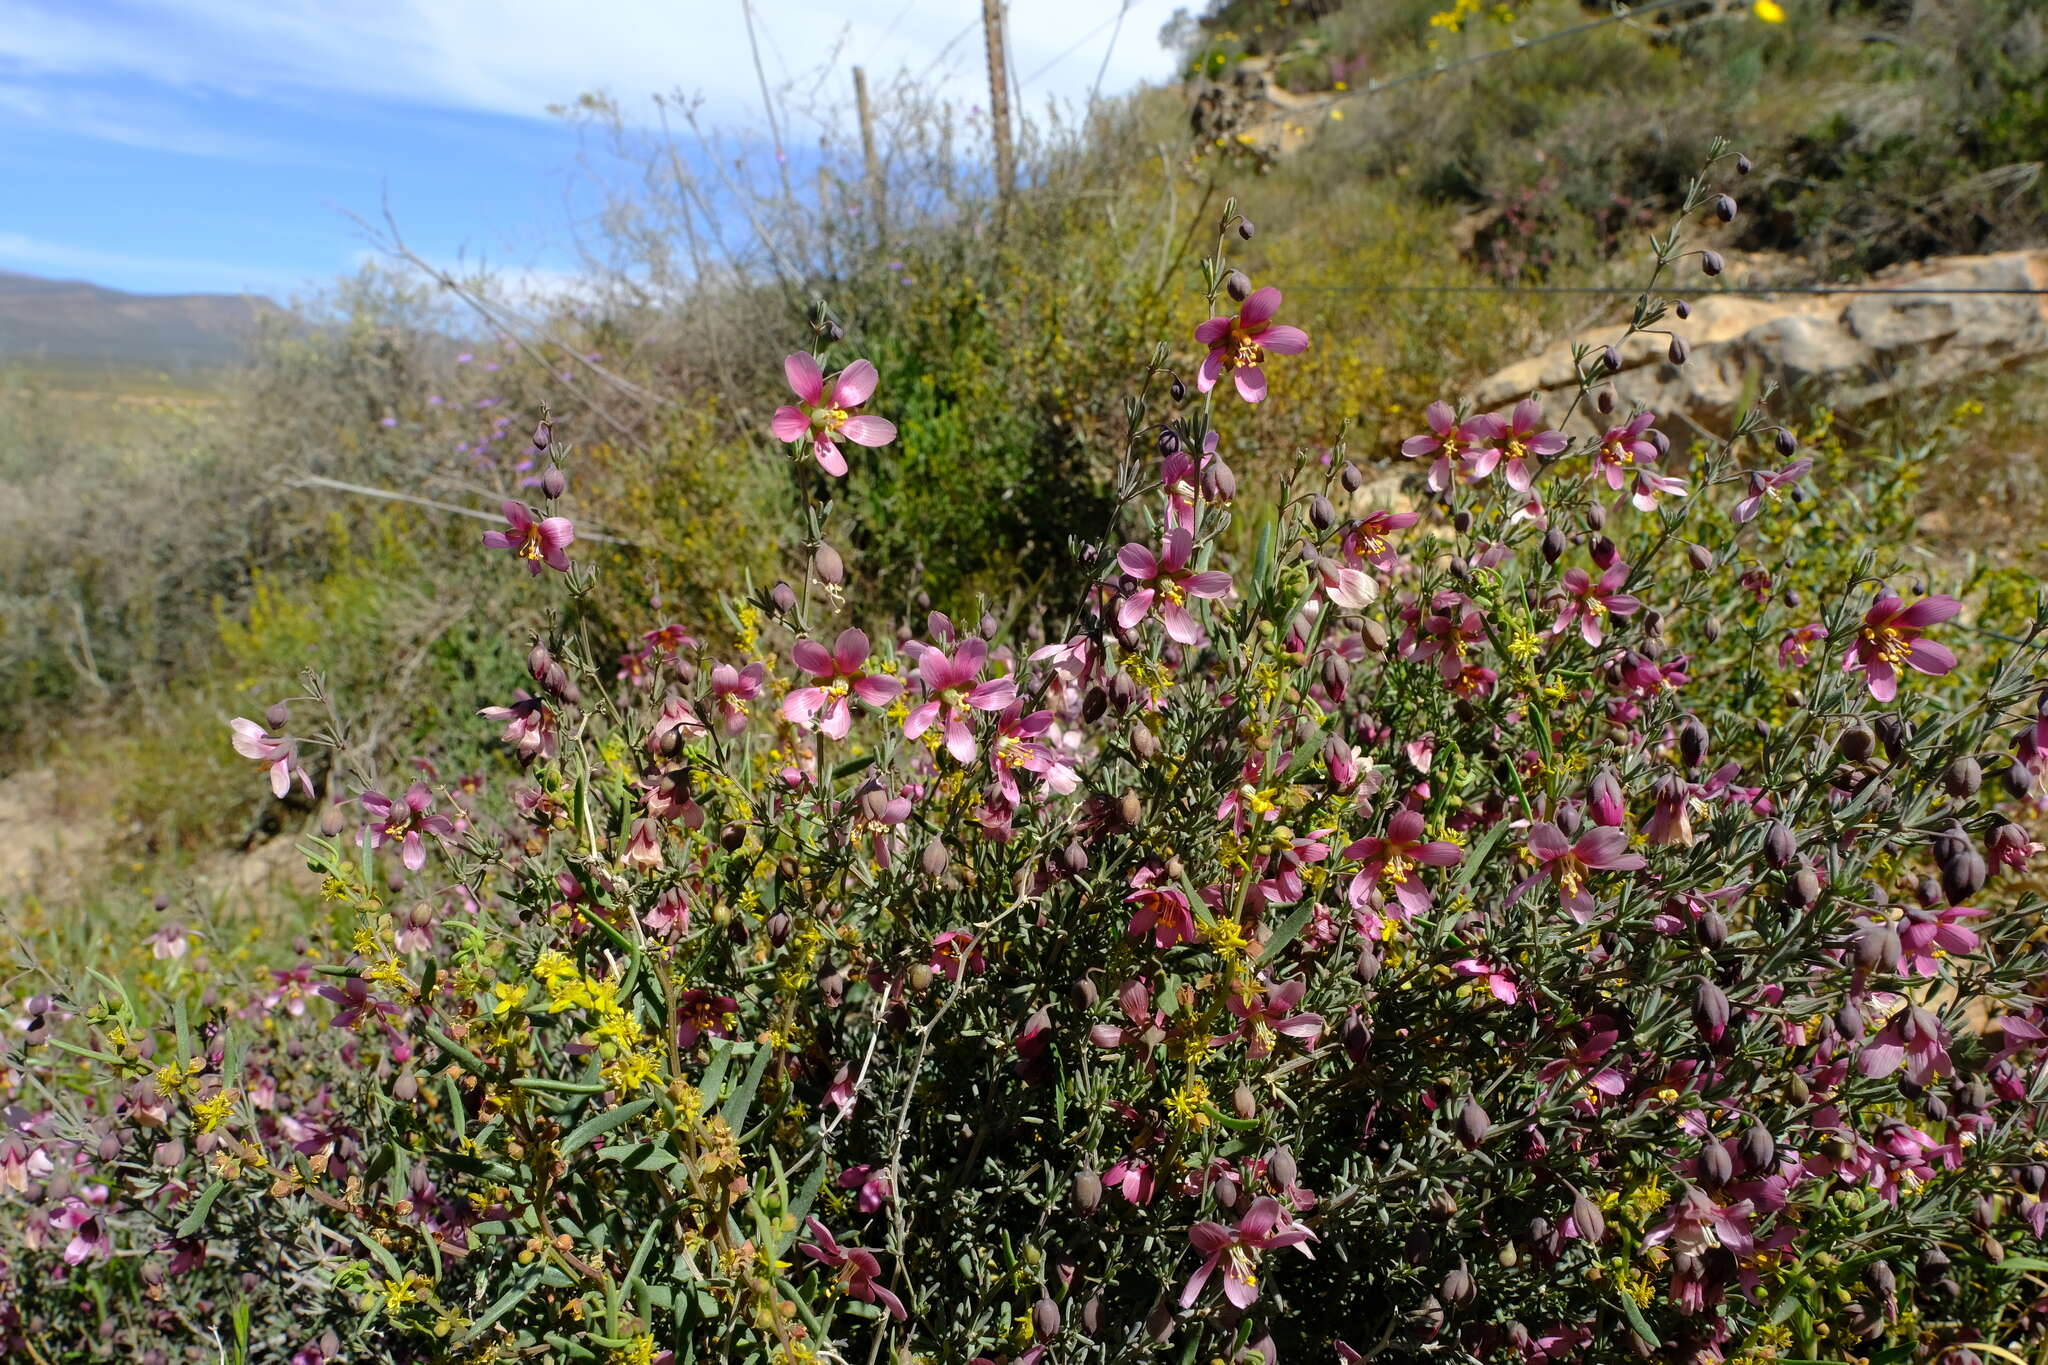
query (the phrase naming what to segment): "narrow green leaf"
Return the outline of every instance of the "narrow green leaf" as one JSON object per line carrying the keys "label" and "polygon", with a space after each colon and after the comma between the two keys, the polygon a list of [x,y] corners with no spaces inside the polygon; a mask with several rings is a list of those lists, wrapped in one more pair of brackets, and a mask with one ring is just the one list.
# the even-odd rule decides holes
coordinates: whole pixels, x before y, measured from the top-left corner
{"label": "narrow green leaf", "polygon": [[225,1180],[215,1179],[202,1193],[193,1207],[176,1227],[174,1235],[179,1238],[189,1238],[196,1235],[204,1226],[215,1202],[227,1186]]}
{"label": "narrow green leaf", "polygon": [[601,1135],[621,1126],[642,1114],[654,1104],[653,1098],[647,1097],[628,1103],[595,1116],[579,1125],[564,1138],[560,1150],[561,1155],[565,1157],[579,1150]]}
{"label": "narrow green leaf", "polygon": [[771,1049],[764,1047],[759,1049],[743,1083],[727,1101],[721,1111],[721,1117],[735,1135],[743,1131],[746,1118],[773,1054]]}

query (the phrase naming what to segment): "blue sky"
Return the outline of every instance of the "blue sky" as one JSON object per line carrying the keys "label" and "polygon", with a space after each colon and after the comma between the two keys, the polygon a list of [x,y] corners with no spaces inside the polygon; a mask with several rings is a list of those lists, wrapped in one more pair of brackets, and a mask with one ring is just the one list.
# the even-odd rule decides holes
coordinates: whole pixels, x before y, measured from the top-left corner
{"label": "blue sky", "polygon": [[[352,269],[370,247],[349,212],[376,219],[387,201],[413,246],[438,263],[480,259],[539,280],[573,265],[577,226],[596,206],[595,179],[618,171],[547,107],[601,89],[633,112],[664,91],[700,98],[704,117],[765,159],[768,145],[740,0],[0,0],[0,268],[145,292],[248,291],[286,298]],[[864,64],[874,84],[905,73],[967,108],[986,102],[978,0],[754,0],[754,17],[768,83],[793,105],[849,87],[848,66]],[[1097,79],[1107,94],[1170,74],[1159,31],[1186,0],[1012,0],[1010,59],[1026,104],[1084,104]],[[794,111],[783,135],[792,148],[816,145],[821,129]]]}

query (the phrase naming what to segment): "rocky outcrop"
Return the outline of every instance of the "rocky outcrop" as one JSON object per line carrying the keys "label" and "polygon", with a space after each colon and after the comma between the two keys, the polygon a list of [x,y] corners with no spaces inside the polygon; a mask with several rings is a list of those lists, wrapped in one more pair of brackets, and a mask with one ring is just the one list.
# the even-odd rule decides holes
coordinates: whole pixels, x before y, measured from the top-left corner
{"label": "rocky outcrop", "polygon": [[[1621,347],[1623,366],[1613,382],[1620,403],[1686,417],[1707,431],[1722,432],[1764,381],[1773,381],[1796,398],[1803,393],[1847,412],[1895,394],[1948,384],[2048,355],[2048,294],[1995,291],[2048,291],[2048,248],[1982,256],[1933,259],[1887,273],[1861,286],[1879,292],[1819,295],[1694,295],[1689,320],[1665,319],[1691,352],[1683,365],[1670,364],[1664,335],[1639,335]],[[1576,388],[1569,340],[1482,380],[1472,398],[1480,408],[1499,408],[1531,393],[1566,396]],[[1598,348],[1613,340],[1614,328],[1577,337],[1578,344]]]}

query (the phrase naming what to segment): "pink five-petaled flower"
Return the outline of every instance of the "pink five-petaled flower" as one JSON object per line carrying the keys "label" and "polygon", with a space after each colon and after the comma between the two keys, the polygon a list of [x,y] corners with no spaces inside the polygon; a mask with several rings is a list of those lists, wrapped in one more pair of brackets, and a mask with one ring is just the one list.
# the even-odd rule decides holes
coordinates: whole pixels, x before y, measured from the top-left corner
{"label": "pink five-petaled flower", "polygon": [[1265,398],[1268,389],[1261,366],[1267,352],[1289,355],[1307,350],[1309,335],[1300,328],[1271,322],[1283,299],[1280,289],[1270,285],[1252,292],[1235,315],[1213,317],[1196,326],[1195,339],[1210,349],[1199,370],[1196,384],[1200,392],[1208,393],[1228,369],[1239,394],[1246,402],[1257,403]]}
{"label": "pink five-petaled flower", "polygon": [[1225,1298],[1238,1309],[1248,1307],[1259,1295],[1255,1259],[1266,1251],[1293,1246],[1313,1260],[1313,1253],[1306,1245],[1316,1234],[1293,1224],[1291,1216],[1270,1195],[1256,1199],[1235,1228],[1213,1221],[1201,1221],[1189,1229],[1190,1242],[1206,1258],[1187,1283],[1180,1300],[1183,1308],[1193,1305],[1214,1272],[1222,1270]]}
{"label": "pink five-petaled flower", "polygon": [[834,1269],[847,1295],[871,1304],[879,1304],[900,1322],[908,1317],[901,1302],[890,1290],[875,1282],[881,1267],[873,1254],[861,1248],[842,1248],[817,1217],[809,1217],[806,1224],[815,1241],[798,1248],[823,1266]]}
{"label": "pink five-petaled flower", "polygon": [[1341,856],[1361,863],[1349,886],[1349,901],[1354,909],[1361,909],[1390,894],[1408,917],[1428,910],[1433,902],[1419,875],[1420,866],[1452,867],[1461,863],[1465,853],[1458,845],[1443,841],[1424,841],[1425,821],[1421,812],[1404,807],[1391,818],[1385,836],[1365,836],[1345,848]]}
{"label": "pink five-petaled flower", "polygon": [[1685,495],[1683,481],[1654,473],[1649,467],[1660,457],[1659,447],[1644,437],[1656,419],[1655,412],[1639,412],[1626,423],[1606,430],[1595,453],[1595,471],[1604,476],[1610,488],[1618,492],[1627,486],[1631,475],[1636,478],[1630,499],[1638,509],[1646,512],[1654,509],[1658,494]]}
{"label": "pink five-petaled flower", "polygon": [[1134,630],[1156,607],[1168,636],[1179,644],[1192,645],[1200,639],[1200,628],[1186,607],[1188,598],[1218,599],[1228,595],[1232,586],[1230,575],[1218,570],[1191,572],[1186,567],[1195,547],[1192,532],[1184,526],[1169,531],[1159,555],[1143,545],[1128,542],[1118,553],[1118,566],[1139,584],[1118,606],[1116,619],[1120,629]]}
{"label": "pink five-petaled flower", "polygon": [[1562,577],[1562,595],[1552,633],[1563,635],[1575,621],[1587,645],[1598,647],[1604,639],[1604,618],[1609,615],[1628,616],[1640,609],[1638,598],[1618,591],[1629,579],[1630,567],[1617,558],[1596,581],[1580,567],[1567,570]]}
{"label": "pink five-petaled flower", "polygon": [[1544,459],[1559,454],[1567,446],[1567,439],[1560,430],[1544,429],[1541,404],[1532,397],[1520,401],[1506,418],[1494,418],[1497,428],[1489,439],[1497,445],[1501,456],[1505,458],[1504,476],[1508,484],[1518,492],[1526,492],[1532,485],[1535,472],[1531,459]]}
{"label": "pink five-petaled flower", "polygon": [[1885,703],[1895,698],[1900,665],[1931,676],[1945,675],[1957,666],[1957,658],[1947,647],[1919,637],[1924,628],[1949,620],[1960,612],[1962,604],[1954,597],[1943,595],[1927,597],[1907,607],[1897,596],[1887,595],[1871,606],[1843,665],[1844,672],[1863,672],[1872,698]]}
{"label": "pink five-petaled flower", "polygon": [[1416,458],[1433,454],[1435,458],[1427,477],[1427,484],[1432,491],[1443,492],[1450,487],[1454,464],[1466,464],[1475,440],[1473,431],[1458,422],[1455,411],[1447,402],[1436,400],[1429,404],[1423,415],[1430,432],[1406,438],[1399,449],[1404,458]]}
{"label": "pink five-petaled flower", "polygon": [[1747,495],[1736,504],[1731,514],[1737,524],[1745,523],[1755,517],[1765,500],[1778,501],[1781,487],[1795,482],[1812,468],[1811,459],[1801,459],[1781,470],[1770,473],[1752,471],[1747,476]]}
{"label": "pink five-petaled flower", "polygon": [[1248,1055],[1260,1059],[1271,1053],[1275,1035],[1296,1038],[1311,1050],[1315,1048],[1325,1027],[1325,1020],[1320,1014],[1294,1012],[1306,993],[1306,981],[1296,979],[1274,986],[1255,980],[1244,980],[1233,988],[1226,1002],[1230,1011],[1243,1021],[1237,1031],[1211,1041],[1218,1046],[1232,1037],[1242,1036],[1248,1043]]}
{"label": "pink five-petaled flower", "polygon": [[1016,774],[1020,770],[1039,774],[1048,789],[1065,795],[1078,787],[1079,776],[1075,769],[1061,758],[1056,748],[1040,740],[1052,727],[1056,716],[1048,709],[1025,714],[1022,701],[1014,701],[1000,713],[989,758],[1002,799],[1014,807],[1022,800]]}
{"label": "pink five-petaled flower", "polygon": [[1197,933],[1189,902],[1185,894],[1177,888],[1152,883],[1135,886],[1124,901],[1137,907],[1127,927],[1127,935],[1141,938],[1150,932],[1157,948],[1164,950],[1179,943],[1196,941]]}
{"label": "pink five-petaled flower", "polygon": [[1344,532],[1341,542],[1342,554],[1353,560],[1385,569],[1394,567],[1394,554],[1388,537],[1393,532],[1414,526],[1420,519],[1420,513],[1402,513],[1380,510],[1356,522]]}
{"label": "pink five-petaled flower", "polygon": [[855,415],[850,411],[871,397],[878,380],[876,368],[865,359],[856,360],[830,380],[830,393],[818,360],[809,353],[795,353],[784,359],[785,377],[802,406],[782,406],[773,415],[770,428],[777,439],[794,444],[809,438],[817,462],[830,476],[845,476],[848,467],[837,443],[839,437],[865,447],[885,446],[896,437],[896,426],[886,419],[870,415]]}
{"label": "pink five-petaled flower", "polygon": [[511,705],[481,708],[479,717],[506,724],[502,739],[511,746],[522,764],[529,764],[537,759],[548,760],[555,756],[557,747],[557,717],[546,701],[517,688]]}
{"label": "pink five-petaled flower", "polygon": [[852,726],[849,694],[870,706],[884,707],[900,693],[903,684],[897,679],[863,670],[871,648],[867,635],[856,627],[841,631],[830,651],[810,640],[799,640],[791,650],[795,666],[819,680],[819,684],[791,690],[781,707],[785,718],[800,725],[816,722],[820,731],[833,740],[844,739]]}
{"label": "pink five-petaled flower", "polygon": [[925,648],[917,657],[918,670],[927,699],[907,714],[902,727],[906,738],[917,739],[935,724],[942,725],[946,748],[961,763],[973,762],[979,750],[967,722],[969,710],[1001,711],[1014,700],[1015,682],[1007,676],[977,683],[987,657],[987,644],[979,638],[968,638],[950,657],[938,648]]}
{"label": "pink five-petaled flower", "polygon": [[525,565],[531,574],[538,575],[544,566],[563,572],[571,568],[565,548],[574,540],[573,522],[560,515],[537,519],[531,509],[521,502],[508,499],[501,504],[501,511],[507,523],[507,530],[487,532],[481,537],[487,547],[511,550]]}
{"label": "pink five-petaled flower", "polygon": [[402,797],[394,800],[374,790],[364,791],[359,800],[372,821],[366,832],[373,850],[393,841],[400,843],[402,864],[409,870],[418,871],[425,865],[426,855],[422,834],[430,834],[445,843],[457,833],[448,818],[430,812],[433,798],[424,783],[414,783]]}
{"label": "pink five-petaled flower", "polygon": [[1519,998],[1519,990],[1511,970],[1481,959],[1468,958],[1451,963],[1453,970],[1460,975],[1471,978],[1501,1002],[1510,1005],[1516,1004]]}
{"label": "pink five-petaled flower", "polygon": [[1645,867],[1648,861],[1641,855],[1628,851],[1628,835],[1620,828],[1602,827],[1591,830],[1574,843],[1555,824],[1545,821],[1530,827],[1525,855],[1540,866],[1537,871],[1517,886],[1511,894],[1515,899],[1547,874],[1557,885],[1561,905],[1583,924],[1595,913],[1596,903],[1586,888],[1587,875],[1591,870],[1632,871]]}
{"label": "pink five-petaled flower", "polygon": [[315,796],[310,778],[298,760],[295,741],[286,736],[269,734],[260,724],[242,717],[231,720],[232,744],[238,753],[266,767],[269,771],[273,793],[278,798],[284,797],[294,776],[298,778],[308,798]]}
{"label": "pink five-petaled flower", "polygon": [[1949,954],[1970,954],[1980,946],[1979,935],[1956,921],[1985,914],[1982,909],[1961,906],[1932,911],[1910,908],[1898,930],[1902,952],[1900,973],[1932,977],[1938,975],[1940,958]]}
{"label": "pink five-petaled flower", "polygon": [[748,721],[748,703],[762,695],[766,679],[765,666],[757,662],[738,670],[728,664],[719,664],[712,671],[711,680],[715,704],[723,719],[723,727],[727,734],[737,734],[745,729]]}

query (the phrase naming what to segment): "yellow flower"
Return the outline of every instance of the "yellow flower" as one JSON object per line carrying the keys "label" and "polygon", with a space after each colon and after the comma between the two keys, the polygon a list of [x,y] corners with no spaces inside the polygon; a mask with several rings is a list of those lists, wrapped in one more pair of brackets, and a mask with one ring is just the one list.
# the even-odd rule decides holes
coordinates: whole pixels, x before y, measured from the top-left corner
{"label": "yellow flower", "polygon": [[1208,938],[1212,948],[1221,958],[1234,959],[1242,957],[1249,946],[1249,940],[1244,934],[1241,926],[1231,919],[1219,919],[1209,931]]}
{"label": "yellow flower", "polygon": [[200,1133],[211,1133],[221,1125],[232,1111],[235,1097],[234,1091],[223,1091],[205,1100],[194,1103],[191,1109],[195,1123]]}
{"label": "yellow flower", "polygon": [[526,999],[530,988],[525,982],[511,983],[500,982],[491,987],[495,998],[491,1013],[496,1017],[503,1017],[518,1009]]}
{"label": "yellow flower", "polygon": [[575,966],[566,955],[557,950],[549,949],[542,952],[537,958],[532,968],[532,976],[548,985],[561,981],[573,979],[577,974]]}
{"label": "yellow flower", "polygon": [[1197,1078],[1172,1091],[1166,1102],[1166,1108],[1173,1121],[1189,1128],[1200,1129],[1207,1126],[1210,1117],[1203,1111],[1211,1096],[1206,1083]]}
{"label": "yellow flower", "polygon": [[1757,18],[1763,22],[1775,24],[1784,22],[1787,16],[1784,8],[1774,0],[1755,0],[1753,8]]}

